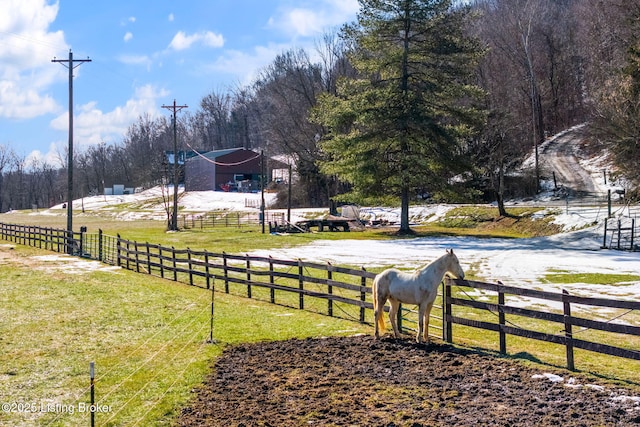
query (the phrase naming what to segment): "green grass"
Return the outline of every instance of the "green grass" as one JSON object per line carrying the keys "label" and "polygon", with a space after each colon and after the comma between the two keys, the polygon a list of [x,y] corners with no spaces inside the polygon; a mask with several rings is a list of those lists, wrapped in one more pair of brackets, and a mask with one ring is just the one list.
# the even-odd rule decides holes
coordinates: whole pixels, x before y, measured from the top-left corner
{"label": "green grass", "polygon": [[[89,414],[79,412],[80,406],[89,402],[89,363],[95,361],[96,377],[95,393],[98,404],[108,407],[108,412],[96,414],[97,425],[109,426],[122,425],[168,425],[191,396],[191,390],[203,381],[214,358],[227,346],[235,343],[369,332],[369,328],[360,324],[216,292],[213,336],[217,343],[207,343],[210,333],[211,293],[206,290],[123,270],[104,269],[83,271],[75,267],[66,271],[60,264],[100,265],[83,260],[63,257],[67,261],[34,260],[33,255],[52,255],[19,246],[14,249],[0,249],[17,254],[19,259],[0,261],[0,345],[0,403],[36,405],[37,412],[0,412],[0,426],[72,426],[89,424]],[[75,408],[73,414],[59,408]],[[42,411],[48,405],[54,410]]]}
{"label": "green grass", "polygon": [[622,286],[628,285],[634,282],[640,281],[640,275],[627,274],[595,273],[577,273],[561,271],[550,271],[543,277],[543,283],[567,284],[580,283],[599,285]]}
{"label": "green grass", "polygon": [[[115,372],[115,378],[100,378],[98,384],[101,390],[113,388],[131,373],[131,368],[159,350],[156,370],[138,372],[122,385],[122,396],[109,401],[114,411],[120,410],[112,424],[130,424],[142,418],[140,425],[164,425],[189,397],[188,390],[207,373],[212,359],[228,344],[297,337],[371,331],[355,322],[345,322],[308,312],[288,309],[280,305],[298,307],[297,294],[276,291],[276,306],[261,302],[270,300],[269,291],[258,287],[252,289],[254,300],[246,300],[246,286],[232,285],[232,295],[216,294],[216,336],[220,345],[202,345],[208,336],[210,295],[205,291],[129,272],[118,273],[116,281],[112,272],[90,272],[91,280],[60,273],[48,274],[32,269],[18,269],[11,297],[7,297],[3,287],[0,297],[2,320],[32,310],[52,317],[46,318],[55,329],[65,332],[60,338],[33,325],[16,329],[26,344],[10,348],[13,353],[0,355],[0,370],[26,356],[47,362],[53,346],[73,368],[64,381],[42,374],[48,390],[35,396],[39,399],[50,399],[48,393],[68,400],[86,391],[88,362],[95,358],[98,372]],[[241,254],[252,250],[305,245],[317,239],[398,239],[393,229],[379,229],[348,233],[330,232],[275,236],[262,234],[259,226],[251,226],[165,232],[165,221],[118,221],[97,215],[85,215],[74,218],[75,226],[86,225],[91,233],[101,229],[108,235],[120,234],[125,239],[184,248]],[[538,208],[508,208],[509,217],[498,217],[496,208],[476,206],[453,209],[443,221],[414,227],[416,235],[407,237],[442,235],[470,235],[486,237],[527,237],[552,234],[558,230],[549,217],[540,217]],[[612,380],[626,381],[638,385],[640,362],[576,350],[576,366],[581,371]],[[534,340],[507,336],[508,356],[556,367],[566,366],[564,347]],[[484,330],[454,325],[454,343],[493,352],[498,351],[498,335]],[[636,275],[581,275],[551,270],[545,278],[554,283],[603,283],[624,286],[626,282],[639,280]],[[30,216],[25,213],[0,216],[3,222],[65,228],[65,217]],[[171,380],[162,381],[155,391],[134,396],[137,390],[156,375],[159,369],[168,369],[170,378],[184,378],[165,396],[156,398]],[[625,337],[606,336],[585,330],[579,338],[621,346],[639,345]],[[164,330],[162,325],[171,325],[181,309],[203,329],[190,340],[177,332],[194,328],[186,320],[175,321],[177,329]],[[559,328],[530,319],[509,317],[510,321],[531,329],[557,333]],[[188,371],[163,366],[176,350],[182,346],[195,361],[181,355],[175,363],[178,367],[190,366]],[[83,310],[98,313],[107,322],[99,328],[104,337],[88,324]],[[327,302],[305,298],[305,309],[322,313],[327,312]],[[357,308],[336,304],[333,311],[346,318],[358,318]],[[1,323],[0,344],[3,348],[13,333],[10,324]],[[474,319],[496,322],[494,314],[469,310],[467,314]],[[13,381],[22,374],[20,369],[10,368],[0,373],[0,379]],[[67,342],[76,342],[92,351],[78,357],[68,347]],[[3,400],[12,397],[13,389],[0,382],[0,396]],[[26,397],[34,397],[26,383],[32,383],[22,376],[23,383],[17,384],[17,390],[27,390]],[[70,313],[83,322],[68,320],[69,330],[51,312],[63,319]],[[178,335],[180,341],[165,351],[160,344]],[[49,295],[42,310],[34,298],[43,293]],[[431,334],[440,334],[437,319],[432,319]],[[632,324],[639,324],[638,314],[623,319]],[[47,336],[49,341],[28,338],[32,333]],[[35,376],[40,375],[34,366],[21,368]],[[61,393],[56,385],[60,382],[72,391]],[[70,289],[59,295],[49,294],[59,287]],[[164,331],[155,339],[145,343],[158,329]],[[0,271],[0,283],[5,283],[6,270]],[[476,266],[466,273],[472,281]],[[47,413],[40,418],[49,422],[53,417]],[[16,300],[31,306],[12,303],[7,308],[7,302]],[[132,397],[135,404],[122,404]],[[54,425],[75,425],[66,421]],[[146,349],[134,353],[144,343]],[[59,304],[52,304],[48,298],[54,298]],[[107,343],[95,349],[103,339]],[[8,424],[0,417],[0,425]],[[368,310],[366,320],[371,321]]]}
{"label": "green grass", "polygon": [[461,206],[450,210],[444,218],[427,228],[427,231],[438,232],[457,235],[461,234],[488,237],[519,238],[551,235],[560,231],[560,227],[552,223],[553,216],[548,214],[541,217],[541,213],[545,212],[545,208],[533,207],[507,207],[507,216],[499,216],[497,208],[493,207],[472,205],[470,206]]}

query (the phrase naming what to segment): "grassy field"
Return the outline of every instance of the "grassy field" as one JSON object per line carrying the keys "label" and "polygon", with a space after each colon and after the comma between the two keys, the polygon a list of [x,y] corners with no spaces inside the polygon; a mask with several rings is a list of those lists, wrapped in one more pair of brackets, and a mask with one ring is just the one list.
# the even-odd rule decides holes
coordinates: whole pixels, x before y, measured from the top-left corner
{"label": "grassy field", "polygon": [[[211,293],[205,290],[77,259],[18,246],[10,250],[5,244],[0,250],[0,341],[3,351],[0,355],[0,402],[9,404],[9,411],[0,412],[0,426],[49,426],[87,425],[89,414],[78,409],[89,402],[89,362],[96,363],[96,402],[109,410],[97,415],[97,425],[169,425],[190,396],[190,392],[209,372],[212,361],[224,347],[235,343],[342,334],[371,333],[371,327],[354,321],[341,320],[242,297],[244,289],[238,289],[235,296],[215,292],[214,344],[210,344]],[[109,236],[118,234],[127,239],[197,250],[204,249],[215,252],[242,253],[257,249],[304,245],[316,239],[397,239],[392,229],[371,230],[359,233],[317,233],[280,236],[263,235],[259,226],[166,232],[163,221],[117,221],[97,215],[84,215],[74,219],[74,224],[87,226],[90,233],[101,229]],[[416,227],[416,235],[468,235],[517,238],[553,234],[558,230],[550,221],[532,220],[536,208],[522,208],[507,218],[496,218],[495,208],[454,209],[448,217],[438,223]],[[578,369],[609,380],[639,385],[640,363],[586,352],[576,352]],[[544,365],[564,366],[563,347],[509,336],[507,349],[512,356]],[[455,343],[492,351],[497,350],[497,338],[486,336],[491,332],[456,326],[454,330]],[[65,228],[65,217],[24,214],[0,216],[2,222]],[[638,280],[635,276],[578,278],[593,283]],[[579,279],[557,270],[546,277],[550,282],[561,283]],[[323,312],[325,301],[308,303],[307,308]],[[254,296],[267,301],[266,290],[255,289]],[[295,301],[278,299],[282,303],[295,305]],[[479,320],[490,314],[478,313]],[[296,298],[293,293],[281,298]]]}
{"label": "grassy field", "polygon": [[96,425],[106,426],[127,425],[151,426],[168,425],[188,400],[192,389],[202,382],[213,360],[225,346],[236,343],[370,332],[368,327],[360,324],[215,292],[213,337],[216,343],[207,343],[211,333],[211,295],[209,291],[102,265],[98,263],[16,246],[14,250],[4,244],[0,249],[0,344],[0,401],[3,405],[0,422],[4,426],[72,426],[89,425],[89,364],[94,361],[96,374],[95,399],[102,412],[96,413]]}

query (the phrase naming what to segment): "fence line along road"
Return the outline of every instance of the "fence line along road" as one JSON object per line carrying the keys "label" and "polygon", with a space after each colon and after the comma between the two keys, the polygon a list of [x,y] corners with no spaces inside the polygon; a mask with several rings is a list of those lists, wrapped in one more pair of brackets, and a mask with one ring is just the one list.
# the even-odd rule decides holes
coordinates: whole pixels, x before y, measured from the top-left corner
{"label": "fence line along road", "polygon": [[[272,258],[180,249],[155,244],[141,243],[102,234],[74,233],[48,228],[0,223],[0,237],[11,242],[98,260],[134,271],[209,289],[213,288],[215,283],[222,283],[226,292],[370,324],[373,319],[373,305],[371,301],[371,283],[376,274],[363,268],[356,269],[299,260],[281,260]],[[443,290],[440,297],[442,317],[432,316],[441,321],[442,339],[453,344],[454,327],[473,327],[497,333],[501,353],[507,353],[507,335],[543,341],[564,346],[566,350],[567,368],[575,369],[574,348],[640,361],[640,327],[616,321],[620,318],[640,315],[640,301],[635,301],[573,296],[566,292],[558,293],[472,281],[447,279],[443,283]],[[547,308],[539,310],[511,306],[505,302],[507,295],[537,299],[543,302],[562,303],[563,310],[556,313]],[[572,313],[572,308],[578,308],[580,313],[589,313],[601,306],[621,313],[606,321],[582,317]],[[403,310],[402,326],[403,332],[412,332],[405,326],[416,322],[415,310]],[[491,294],[478,301],[470,297],[464,287]],[[482,338],[491,338],[490,333]],[[586,338],[589,330],[591,339]]]}

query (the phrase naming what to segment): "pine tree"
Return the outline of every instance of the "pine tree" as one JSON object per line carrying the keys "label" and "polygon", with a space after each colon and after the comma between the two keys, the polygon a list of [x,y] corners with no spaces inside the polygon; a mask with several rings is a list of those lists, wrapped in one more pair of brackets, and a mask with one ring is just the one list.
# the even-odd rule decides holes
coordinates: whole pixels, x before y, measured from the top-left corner
{"label": "pine tree", "polygon": [[445,195],[451,177],[465,170],[463,141],[482,116],[472,103],[481,95],[480,89],[468,83],[482,50],[477,41],[464,34],[465,22],[470,16],[470,8],[452,6],[452,2],[443,0],[359,0],[361,8],[356,23],[343,27],[341,34],[350,48],[348,56],[359,77],[339,80],[336,95],[323,94],[313,113],[313,118],[328,130],[320,145],[328,157],[321,163],[322,170],[350,183],[358,196],[393,196],[401,199],[401,218],[400,233],[409,233],[409,202],[417,193],[426,191],[433,195]]}

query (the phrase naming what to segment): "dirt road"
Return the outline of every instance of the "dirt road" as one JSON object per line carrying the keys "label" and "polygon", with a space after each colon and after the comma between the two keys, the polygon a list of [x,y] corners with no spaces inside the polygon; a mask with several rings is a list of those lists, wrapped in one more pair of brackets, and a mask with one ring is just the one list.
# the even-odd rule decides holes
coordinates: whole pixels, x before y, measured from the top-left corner
{"label": "dirt road", "polygon": [[598,186],[593,176],[585,167],[581,165],[579,159],[584,157],[581,146],[585,136],[581,128],[570,130],[554,138],[541,146],[540,155],[539,159],[542,169],[548,173],[550,178],[555,171],[555,176],[558,187],[562,187],[569,195],[580,196],[593,195],[598,190]]}

